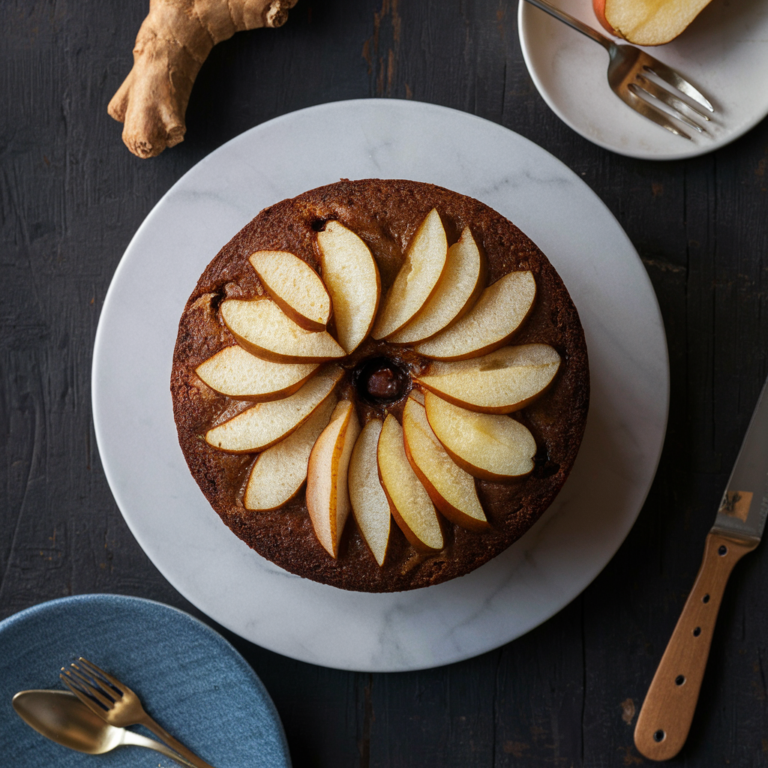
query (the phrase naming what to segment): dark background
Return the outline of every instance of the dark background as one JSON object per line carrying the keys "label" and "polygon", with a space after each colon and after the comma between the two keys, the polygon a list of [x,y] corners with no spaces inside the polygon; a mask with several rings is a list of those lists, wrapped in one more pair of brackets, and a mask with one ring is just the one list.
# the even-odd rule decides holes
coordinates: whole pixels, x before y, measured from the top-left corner
{"label": "dark background", "polygon": [[[544,625],[501,649],[450,667],[408,674],[354,674],[314,667],[265,651],[225,632],[265,682],[283,719],[296,766],[448,767],[487,766],[630,766],[643,763],[631,740],[637,712],[698,569],[705,537],[768,367],[768,121],[725,149],[687,162],[653,163],[619,157],[590,144],[557,120],[537,94],[524,65],[518,42],[516,3],[505,0],[300,0],[285,28],[238,34],[215,49],[200,74],[189,104],[186,141],[151,161],[132,157],[120,141],[121,127],[106,115],[107,103],[130,68],[132,44],[147,8],[146,0],[4,0],[0,6],[0,312],[0,618],[49,599],[94,591],[150,597],[200,615],[159,574],[130,535],[106,484],[93,435],[90,398],[91,353],[100,309],[115,268],[132,235],[163,193],[188,169],[233,136],[275,116],[323,102],[371,96],[409,98],[461,109],[497,122],[533,140],[569,165],[606,203],[633,239],[659,296],[669,342],[672,388],[669,430],[658,476],[639,520],[615,558],[581,596]],[[768,765],[766,554],[760,549],[738,565],[727,591],[691,736],[676,766]]]}

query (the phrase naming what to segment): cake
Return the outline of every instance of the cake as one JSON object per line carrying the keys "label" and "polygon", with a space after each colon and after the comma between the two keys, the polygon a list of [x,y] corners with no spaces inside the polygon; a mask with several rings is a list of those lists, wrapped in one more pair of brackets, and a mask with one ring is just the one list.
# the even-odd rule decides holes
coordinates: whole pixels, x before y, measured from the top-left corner
{"label": "cake", "polygon": [[173,361],[171,389],[179,442],[192,476],[222,521],[247,545],[288,572],[343,589],[372,592],[398,591],[429,586],[469,573],[506,549],[537,521],[561,489],[575,461],[585,427],[589,396],[588,354],[578,313],[563,283],[545,255],[512,223],[479,201],[433,185],[408,181],[372,179],[334,183],[266,207],[223,248],[202,274],[182,313]]}

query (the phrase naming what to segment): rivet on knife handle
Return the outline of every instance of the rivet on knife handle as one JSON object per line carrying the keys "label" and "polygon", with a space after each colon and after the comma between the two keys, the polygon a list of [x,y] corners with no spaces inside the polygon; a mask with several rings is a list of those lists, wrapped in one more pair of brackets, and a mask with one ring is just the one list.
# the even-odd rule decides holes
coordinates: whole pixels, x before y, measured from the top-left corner
{"label": "rivet on knife handle", "polygon": [[707,537],[703,560],[698,575],[649,689],[638,718],[634,736],[635,744],[640,753],[649,759],[658,761],[670,759],[679,753],[687,738],[696,706],[708,657],[716,620],[727,581],[734,566],[744,554],[755,549],[759,541],[734,538],[712,531]]}

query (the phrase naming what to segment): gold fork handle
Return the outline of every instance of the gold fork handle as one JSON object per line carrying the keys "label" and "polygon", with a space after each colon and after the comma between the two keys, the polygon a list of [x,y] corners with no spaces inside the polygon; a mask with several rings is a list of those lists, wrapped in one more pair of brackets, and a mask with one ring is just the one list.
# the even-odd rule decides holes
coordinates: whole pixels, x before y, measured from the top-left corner
{"label": "gold fork handle", "polygon": [[197,756],[170,734],[149,716],[145,714],[144,718],[137,723],[144,726],[154,733],[159,738],[196,768],[215,768]]}
{"label": "gold fork handle", "polygon": [[647,758],[658,761],[671,759],[678,753],[686,741],[693,718],[708,657],[716,620],[727,581],[733,568],[743,555],[755,549],[759,540],[739,540],[718,532],[710,532],[707,538],[704,556],[698,575],[649,689],[637,721],[634,737],[637,750]]}
{"label": "gold fork handle", "polygon": [[121,736],[121,744],[128,746],[136,746],[151,749],[173,760],[186,768],[195,768],[192,763],[171,749],[166,744],[162,744],[154,740],[126,729],[120,729],[124,731]]}

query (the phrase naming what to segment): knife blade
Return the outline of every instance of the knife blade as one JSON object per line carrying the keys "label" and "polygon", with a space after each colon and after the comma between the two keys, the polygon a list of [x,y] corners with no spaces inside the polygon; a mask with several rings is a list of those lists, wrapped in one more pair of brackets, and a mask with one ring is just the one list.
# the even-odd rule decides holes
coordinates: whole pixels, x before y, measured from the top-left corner
{"label": "knife blade", "polygon": [[697,577],[647,694],[637,721],[634,737],[637,750],[650,760],[667,760],[677,755],[687,738],[695,710],[708,657],[717,616],[727,581],[733,568],[743,555],[755,549],[761,540],[768,515],[768,381],[765,382],[716,515],[715,523],[707,536],[703,559]]}
{"label": "knife blade", "polygon": [[713,531],[747,539],[755,538],[759,541],[762,536],[768,514],[768,380],[763,388],[719,507]]}

